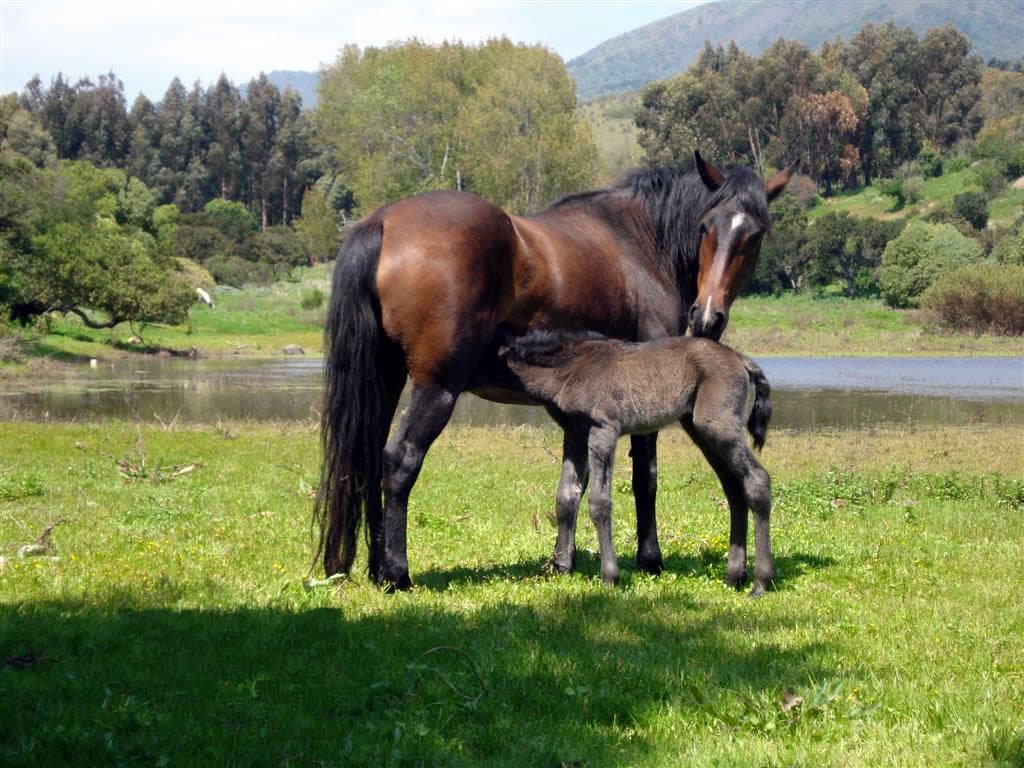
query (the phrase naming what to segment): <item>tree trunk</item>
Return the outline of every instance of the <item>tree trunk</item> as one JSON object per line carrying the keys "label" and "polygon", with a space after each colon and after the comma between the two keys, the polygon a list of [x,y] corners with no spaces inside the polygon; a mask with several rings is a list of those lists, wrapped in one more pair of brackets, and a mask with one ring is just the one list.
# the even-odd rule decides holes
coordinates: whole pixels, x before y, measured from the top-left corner
{"label": "tree trunk", "polygon": [[286,226],[288,223],[289,208],[288,207],[288,179],[286,174],[283,178],[282,201],[282,205],[283,215],[282,224]]}
{"label": "tree trunk", "polygon": [[267,197],[264,192],[261,196],[261,232],[265,232],[268,226],[268,218]]}

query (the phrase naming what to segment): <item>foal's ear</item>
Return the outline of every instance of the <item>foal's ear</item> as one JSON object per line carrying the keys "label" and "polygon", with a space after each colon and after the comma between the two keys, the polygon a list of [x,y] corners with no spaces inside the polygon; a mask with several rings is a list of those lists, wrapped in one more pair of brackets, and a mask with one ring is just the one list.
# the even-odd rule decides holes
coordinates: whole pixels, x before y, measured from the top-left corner
{"label": "foal's ear", "polygon": [[797,159],[775,174],[772,178],[765,182],[764,188],[767,199],[770,202],[776,198],[785,188],[799,164],[799,159]]}
{"label": "foal's ear", "polygon": [[700,176],[705,185],[709,190],[714,191],[720,186],[724,179],[723,175],[717,167],[713,164],[704,160],[698,150],[694,149],[694,153],[695,165]]}

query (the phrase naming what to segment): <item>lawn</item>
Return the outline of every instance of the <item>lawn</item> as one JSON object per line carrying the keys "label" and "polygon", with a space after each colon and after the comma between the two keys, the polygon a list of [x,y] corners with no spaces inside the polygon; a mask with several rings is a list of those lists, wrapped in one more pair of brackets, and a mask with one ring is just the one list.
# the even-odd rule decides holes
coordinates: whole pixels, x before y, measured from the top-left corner
{"label": "lawn", "polygon": [[[410,557],[416,588],[409,594],[383,595],[360,572],[339,585],[304,587],[310,557],[310,495],[317,476],[317,436],[313,424],[225,425],[167,430],[119,423],[73,425],[12,423],[0,440],[0,757],[4,766],[40,765],[837,766],[1023,765],[1024,749],[1024,613],[1021,609],[1024,499],[1022,430],[981,426],[938,430],[771,433],[762,459],[775,479],[774,546],[781,578],[777,591],[756,602],[722,586],[728,519],[710,472],[679,431],[661,440],[660,527],[667,572],[654,579],[632,571],[631,504],[625,455],[616,481],[617,542],[625,573],[620,589],[600,586],[590,522],[580,521],[580,573],[566,578],[542,574],[555,534],[549,517],[559,468],[559,435],[551,430],[462,428],[447,430],[431,454],[410,502]],[[56,558],[17,559],[15,549],[61,518],[52,535]]]}

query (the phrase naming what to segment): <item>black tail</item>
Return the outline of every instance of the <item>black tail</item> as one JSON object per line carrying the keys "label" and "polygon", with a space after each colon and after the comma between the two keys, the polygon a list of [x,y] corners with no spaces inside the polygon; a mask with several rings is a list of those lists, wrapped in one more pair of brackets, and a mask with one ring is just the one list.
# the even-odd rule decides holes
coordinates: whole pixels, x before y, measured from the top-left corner
{"label": "black tail", "polygon": [[375,277],[382,244],[382,222],[374,217],[358,224],[344,242],[336,261],[325,329],[325,381],[321,429],[323,461],[320,484],[316,498],[314,516],[319,525],[320,533],[315,560],[322,558],[325,574],[348,573],[354,561],[358,534],[365,508],[369,526],[377,526],[381,513],[381,474],[383,449],[405,375],[401,357],[396,363],[388,353],[391,342],[383,335]]}
{"label": "black tail", "polygon": [[760,451],[765,443],[768,425],[772,414],[772,407],[770,399],[771,387],[761,368],[754,361],[742,355],[740,356],[747,370],[755,390],[755,398],[752,410],[747,423],[747,428],[753,439],[753,443],[756,450]]}

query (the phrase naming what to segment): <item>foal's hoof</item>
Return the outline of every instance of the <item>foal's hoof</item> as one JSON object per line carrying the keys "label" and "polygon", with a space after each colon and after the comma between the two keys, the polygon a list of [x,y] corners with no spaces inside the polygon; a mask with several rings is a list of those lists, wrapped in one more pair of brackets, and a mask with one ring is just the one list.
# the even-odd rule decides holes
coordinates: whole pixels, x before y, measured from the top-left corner
{"label": "foal's hoof", "polygon": [[767,594],[772,585],[770,581],[766,584],[760,581],[755,581],[755,582],[749,594],[750,599],[759,599]]}
{"label": "foal's hoof", "polygon": [[748,576],[748,572],[745,568],[732,571],[727,570],[724,582],[727,586],[738,591],[746,583]]}

